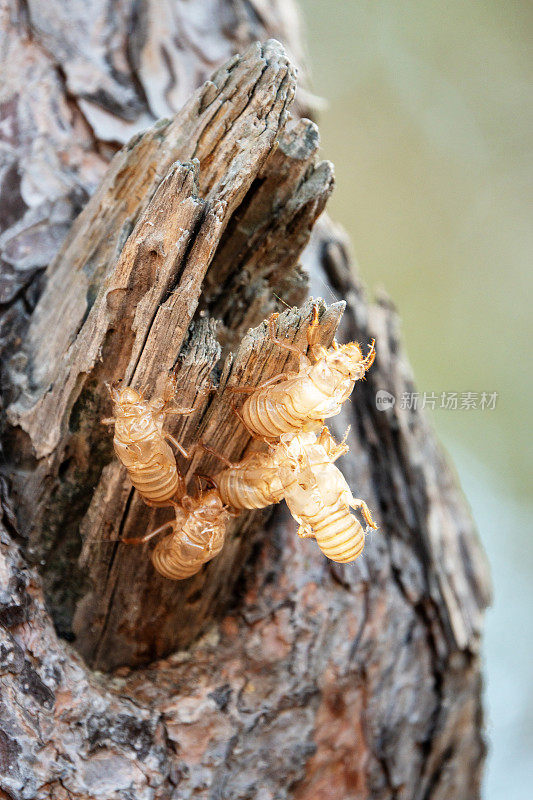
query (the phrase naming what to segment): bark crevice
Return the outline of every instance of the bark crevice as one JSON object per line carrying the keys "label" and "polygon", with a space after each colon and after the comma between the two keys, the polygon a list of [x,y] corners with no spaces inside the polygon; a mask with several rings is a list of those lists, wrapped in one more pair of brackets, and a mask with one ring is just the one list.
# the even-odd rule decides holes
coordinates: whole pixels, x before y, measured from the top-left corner
{"label": "bark crevice", "polygon": [[[306,96],[296,91],[295,71],[279,43],[251,44],[275,32],[299,55],[292,4],[223,3],[198,29],[184,4],[122,3],[116,6],[76,1],[76,52],[64,47],[66,33],[60,13],[48,8],[46,36],[37,25],[29,38],[20,22],[7,19],[8,46],[0,57],[21,63],[9,80],[0,152],[21,180],[7,187],[0,163],[0,199],[8,228],[0,234],[0,257],[10,266],[0,277],[4,428],[3,524],[0,528],[0,744],[3,768],[0,791],[17,799],[172,800],[191,798],[309,800],[324,796],[346,800],[472,800],[478,796],[484,749],[481,727],[479,642],[490,589],[486,566],[465,501],[422,413],[376,407],[376,391],[385,390],[398,399],[415,385],[400,344],[395,310],[385,298],[371,305],[354,275],[344,236],[322,212],[333,185],[332,166],[318,160],[318,128],[301,114]],[[322,341],[341,340],[377,341],[377,361],[330,428],[338,439],[350,423],[350,452],[339,464],[357,495],[366,499],[381,528],[368,537],[363,557],[347,567],[326,561],[313,541],[300,541],[284,508],[243,515],[231,525],[223,552],[190,580],[175,584],[154,573],[147,551],[105,540],[140,534],[168,518],[168,511],[145,507],[113,456],[110,432],[99,423],[111,410],[104,383],[122,378],[158,390],[159,376],[179,365],[180,402],[188,405],[211,380],[218,386],[192,417],[172,419],[171,432],[187,447],[200,437],[234,460],[255,446],[231,412],[232,383],[254,384],[294,365],[294,358],[270,344],[262,321],[286,302],[291,308],[280,316],[281,333],[303,350],[312,303],[305,301],[308,281],[312,295],[335,298],[320,304]],[[190,463],[179,461],[192,489],[195,472],[218,472],[218,462],[198,453]],[[145,23],[144,35],[130,36],[135,12]],[[91,34],[102,29],[102,59]],[[47,263],[46,280],[30,280]],[[83,196],[91,199],[73,223]],[[37,15],[45,8],[40,0],[31,0]],[[225,62],[206,83],[213,64]]]}

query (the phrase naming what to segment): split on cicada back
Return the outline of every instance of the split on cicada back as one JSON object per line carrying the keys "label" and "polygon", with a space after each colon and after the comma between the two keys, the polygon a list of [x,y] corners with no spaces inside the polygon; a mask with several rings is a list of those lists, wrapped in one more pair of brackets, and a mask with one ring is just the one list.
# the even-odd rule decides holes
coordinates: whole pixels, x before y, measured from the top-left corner
{"label": "split on cicada back", "polygon": [[359,509],[370,528],[376,527],[365,502],[354,497],[341,472],[333,463],[349,449],[344,442],[337,444],[325,426],[318,437],[314,431],[283,435],[276,445],[271,445],[266,452],[252,454],[235,465],[204,445],[204,448],[226,462],[227,467],[215,477],[222,502],[236,509],[261,508],[285,500],[292,515],[299,525],[298,534],[303,538],[314,537],[324,554],[333,561],[346,562],[355,560],[361,554],[364,544],[364,530],[350,509]]}
{"label": "split on cicada back", "polygon": [[268,319],[269,337],[274,343],[299,355],[299,371],[282,373],[256,387],[229,387],[250,394],[238,415],[252,434],[266,443],[266,450],[248,455],[238,463],[233,463],[202,442],[197,444],[224,462],[225,466],[213,482],[214,488],[193,498],[187,494],[184,479],[179,471],[171,444],[187,459],[191,456],[164,427],[166,415],[173,413],[187,415],[195,412],[196,406],[186,408],[175,405],[176,379],[170,376],[162,394],[146,401],[143,392],[131,387],[108,386],[113,401],[114,417],[103,422],[114,424],[114,448],[133,485],[149,506],[172,506],[175,517],[144,536],[119,540],[128,543],[142,543],[170,529],[151,552],[152,564],[161,575],[176,580],[190,577],[222,550],[229,517],[247,509],[259,509],[285,500],[292,515],[298,523],[298,536],[315,538],[322,552],[330,559],[343,563],[355,560],[364,548],[365,531],[350,509],[358,509],[369,527],[376,528],[365,501],[354,498],[341,472],[334,463],[348,448],[344,441],[337,444],[324,424],[324,420],[339,413],[357,381],[363,378],[375,359],[374,340],[365,358],[357,342],[326,348],[318,344],[319,322],[318,307],[315,303],[307,334],[309,356],[275,336],[276,313]]}
{"label": "split on cicada back", "polygon": [[177,467],[175,456],[169,442],[187,459],[191,456],[172,435],[164,429],[165,417],[170,414],[188,415],[193,413],[198,407],[180,407],[175,404],[175,379],[170,375],[162,395],[146,400],[143,393],[130,386],[120,388],[108,385],[113,404],[114,417],[103,421],[107,424],[114,424],[114,437],[113,441],[115,452],[121,462],[127,469],[131,482],[148,504],[157,506],[166,505],[174,498],[185,495],[185,487],[183,478]]}
{"label": "split on cicada back", "polygon": [[287,433],[296,433],[302,430],[319,430],[325,419],[338,414],[354,388],[355,382],[363,378],[375,359],[375,341],[371,343],[368,354],[364,358],[359,343],[353,342],[340,346],[335,340],[329,349],[317,344],[319,328],[318,304],[313,306],[313,317],[308,327],[307,336],[309,355],[305,355],[296,347],[276,337],[275,324],[278,314],[272,314],[268,321],[269,335],[272,342],[283,348],[299,355],[299,371],[282,373],[255,387],[231,387],[234,392],[250,393],[240,411],[242,421],[254,436],[272,441]]}

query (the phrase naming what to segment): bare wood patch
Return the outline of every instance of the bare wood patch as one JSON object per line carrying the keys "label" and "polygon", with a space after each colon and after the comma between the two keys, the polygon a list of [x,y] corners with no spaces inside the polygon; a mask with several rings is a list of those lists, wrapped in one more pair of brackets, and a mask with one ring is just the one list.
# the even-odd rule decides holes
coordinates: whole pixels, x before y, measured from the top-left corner
{"label": "bare wood patch", "polygon": [[[67,579],[67,565],[80,549],[79,530],[92,542],[94,537],[138,536],[164,520],[163,512],[150,510],[131,492],[123,470],[113,461],[109,432],[100,422],[110,411],[105,382],[123,379],[125,383],[155,391],[160,378],[179,366],[180,404],[190,404],[209,385],[220,354],[214,321],[225,318],[220,330],[225,350],[277,305],[279,291],[291,300],[301,298],[305,289],[297,260],[332,187],[332,170],[327,163],[315,165],[318,142],[314,125],[302,120],[289,132],[284,131],[295,86],[294,72],[278,44],[254,45],[245,55],[219,70],[172,121],[160,123],[117,154],[103,183],[78,220],[56,262],[50,266],[47,287],[37,307],[24,342],[10,365],[13,399],[7,413],[12,430],[8,439],[20,523],[29,535],[28,551],[42,566],[48,597],[60,630],[70,632],[75,606],[79,649],[99,667],[143,662],[193,638],[217,605],[227,604],[238,568],[217,566],[224,589],[217,582],[183,613],[189,589],[168,585],[156,593],[151,585],[152,568],[145,554],[104,549],[88,570],[87,555]],[[229,439],[245,448],[248,434],[239,428],[227,402],[207,396],[189,420],[175,419],[175,432],[188,448],[207,418],[208,433],[218,447]],[[266,351],[253,356],[255,378],[280,359]],[[241,222],[248,227],[251,219],[259,234],[243,247]],[[146,598],[132,602],[132,574],[146,589]],[[244,372],[251,355],[245,348],[232,367]],[[298,314],[289,319],[287,330],[306,323]],[[245,553],[226,549],[241,564]],[[283,269],[276,268],[276,252]]]}
{"label": "bare wood patch", "polygon": [[[341,231],[323,216],[302,256],[305,273],[295,266],[298,250],[331,186],[331,166],[316,166],[316,127],[305,120],[296,125],[297,137],[273,115],[248,115],[252,82],[275,77],[275,52],[253,47],[243,76],[243,58],[233,58],[190,100],[190,95],[217,62],[270,32],[285,41],[293,55],[301,54],[293,3],[221,2],[169,3],[74,0],[62,6],[35,0],[19,5],[20,14],[0,9],[7,45],[0,49],[3,71],[1,203],[0,344],[18,347],[3,386],[3,406],[24,413],[55,386],[51,378],[86,322],[105,275],[112,274],[130,236],[174,163],[189,164],[200,185],[192,192],[201,217],[216,205],[218,189],[209,161],[235,98],[249,128],[233,127],[245,150],[256,132],[264,145],[266,123],[277,123],[276,142],[231,214],[214,252],[192,322],[186,329],[178,358],[186,404],[222,361],[246,333],[276,308],[275,292],[291,305],[302,302],[308,274],[312,293],[347,300],[340,340],[377,338],[377,361],[331,428],[339,436],[351,422],[350,453],[340,463],[350,485],[375,508],[380,530],[368,537],[364,557],[348,568],[326,562],[314,542],[298,540],[293,523],[278,513],[262,528],[256,515],[246,516],[226,545],[228,555],[211,563],[208,583],[191,587],[187,601],[201,619],[203,594],[236,581],[232,610],[193,644],[143,669],[122,668],[109,677],[93,672],[55,631],[46,606],[53,608],[56,625],[68,635],[76,600],[85,597],[87,614],[95,620],[94,642],[118,643],[117,655],[132,654],[128,614],[139,623],[134,635],[153,640],[158,627],[142,609],[149,583],[158,597],[161,587],[139,563],[137,596],[116,594],[131,604],[122,612],[105,598],[122,547],[94,540],[114,533],[115,515],[107,533],[100,521],[108,505],[135,527],[127,482],[105,475],[113,460],[110,437],[103,436],[98,420],[109,412],[98,371],[125,374],[137,331],[110,330],[95,368],[80,377],[68,420],[46,419],[35,443],[47,443],[48,427],[60,430],[58,449],[36,461],[29,434],[16,425],[8,428],[6,470],[16,476],[16,520],[0,478],[5,527],[0,527],[1,794],[39,799],[133,795],[140,800],[209,795],[252,797],[259,791],[282,800],[317,798],[478,798],[484,754],[478,649],[484,609],[490,596],[487,568],[462,494],[421,411],[375,409],[375,391],[383,388],[397,396],[413,389],[413,378],[401,347],[394,310],[386,299],[370,306],[356,278]],[[180,109],[180,115],[133,139],[109,169],[105,198],[96,188],[111,155],[140,126]],[[176,422],[176,435],[192,441],[209,421],[213,399],[194,418]],[[25,552],[41,564],[48,595],[45,602],[37,569],[29,566],[11,540],[16,530],[31,537]],[[48,273],[48,289],[32,315],[43,284],[31,278],[52,259],[70,228],[63,252]],[[80,519],[87,536],[87,566],[78,567]],[[53,310],[63,297],[70,316],[47,317],[45,297]],[[90,603],[88,572],[105,575]],[[72,220],[95,190],[97,198],[71,229]],[[239,378],[227,359],[220,384]],[[250,357],[248,381],[264,368]],[[162,627],[161,650],[176,635]],[[290,90],[290,68],[277,100]],[[139,638],[135,659],[148,658]],[[225,160],[239,146],[226,141]],[[110,609],[104,634],[99,613]],[[33,345],[24,332],[32,316]],[[163,598],[172,619],[174,597]],[[123,302],[121,286],[109,303]],[[227,448],[250,447],[232,438]],[[209,8],[200,27],[194,15]],[[240,94],[236,74],[249,89]],[[268,352],[265,368],[277,368]]]}

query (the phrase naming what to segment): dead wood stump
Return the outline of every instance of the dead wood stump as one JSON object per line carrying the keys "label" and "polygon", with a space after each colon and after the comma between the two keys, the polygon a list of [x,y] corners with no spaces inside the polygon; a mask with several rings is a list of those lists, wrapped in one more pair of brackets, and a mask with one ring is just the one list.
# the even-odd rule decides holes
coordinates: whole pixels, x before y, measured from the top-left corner
{"label": "dead wood stump", "polygon": [[[396,316],[387,300],[370,307],[352,274],[343,237],[324,216],[312,230],[332,188],[332,165],[317,161],[318,135],[314,123],[288,116],[296,86],[294,71],[280,44],[267,41],[228,61],[168,120],[157,123],[119,150],[77,221],[70,223],[81,194],[58,188],[55,199],[29,206],[28,176],[44,174],[14,158],[35,145],[12,123],[8,148],[8,234],[0,242],[7,267],[3,273],[5,363],[3,372],[5,500],[1,535],[0,650],[0,793],[13,798],[333,798],[463,799],[477,797],[483,755],[478,652],[483,610],[489,598],[487,571],[465,501],[423,415],[396,405],[383,412],[376,408],[376,391],[386,390],[398,398],[414,386],[399,341]],[[100,421],[111,410],[104,383],[118,379],[154,387],[167,369],[179,368],[180,402],[190,403],[211,379],[220,385],[191,418],[176,419],[172,432],[187,447],[200,436],[233,459],[247,451],[251,441],[231,411],[231,383],[258,383],[292,361],[267,342],[261,322],[282,300],[302,307],[282,314],[280,328],[302,347],[311,306],[305,302],[307,274],[315,296],[325,294],[323,282],[345,307],[340,338],[377,339],[377,362],[331,429],[339,436],[350,423],[350,454],[340,462],[349,482],[369,503],[380,525],[355,565],[328,563],[312,541],[299,542],[292,522],[280,509],[269,523],[266,514],[244,514],[234,522],[222,554],[191,579],[175,584],[156,575],[145,550],[102,540],[137,534],[169,516],[140,502],[112,454],[111,437]],[[122,40],[125,18],[140,36],[129,72],[157,75],[141,103],[138,87],[94,57],[94,40],[83,41],[75,55],[62,45],[60,10],[46,18],[36,0],[20,8],[17,20],[4,16],[11,52],[25,53],[27,73],[37,68],[57,93],[45,60],[61,63],[62,96],[72,115],[61,134],[69,142],[82,129],[81,150],[69,154],[82,175],[90,155],[94,174],[102,171],[110,129],[120,139],[131,122],[168,103],[160,73],[169,64],[148,59],[151,45],[170,36],[177,19],[165,4],[167,30],[155,27],[151,3],[135,4],[137,17],[118,14],[105,47]],[[47,258],[38,244],[47,240],[50,256],[67,229],[67,238],[47,271],[44,289],[28,279]],[[321,304],[321,337],[330,342],[344,306]],[[82,95],[80,65],[90,61],[106,92]],[[243,11],[239,36],[250,36],[259,23],[255,4],[235,5]],[[216,469],[209,457],[198,455],[182,467],[188,476]],[[283,33],[287,18],[266,10],[259,25]],[[42,114],[43,88],[30,85],[24,104]],[[20,123],[19,77],[6,111]],[[115,129],[107,106],[129,110]],[[17,170],[24,174],[19,203],[12,184]],[[43,137],[58,158],[57,137]],[[92,671],[123,666],[109,677]],[[184,50],[168,50],[178,64]]]}

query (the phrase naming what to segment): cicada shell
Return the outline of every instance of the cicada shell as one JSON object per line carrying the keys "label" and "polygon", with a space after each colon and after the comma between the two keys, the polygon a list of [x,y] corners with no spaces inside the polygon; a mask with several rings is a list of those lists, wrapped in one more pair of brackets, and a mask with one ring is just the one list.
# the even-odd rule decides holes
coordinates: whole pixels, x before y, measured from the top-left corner
{"label": "cicada shell", "polygon": [[258,509],[280,502],[283,498],[284,489],[279,476],[279,456],[285,458],[285,451],[273,447],[269,452],[253,454],[219,473],[216,478],[218,490],[224,502],[235,509]]}
{"label": "cicada shell", "polygon": [[314,432],[306,432],[296,435],[286,444],[288,459],[297,459],[301,465],[296,478],[293,471],[281,471],[281,479],[284,485],[284,497],[291,514],[299,524],[298,534],[303,538],[313,537],[324,554],[333,561],[344,563],[354,561],[363,551],[365,540],[365,533],[362,526],[349,509],[359,509],[369,526],[376,528],[365,502],[354,497],[341,471],[335,466],[334,461],[348,449],[345,444],[337,444],[325,427],[318,438]]}
{"label": "cicada shell", "polygon": [[235,391],[253,391],[243,404],[241,412],[243,422],[255,436],[272,441],[286,433],[296,433],[302,430],[318,430],[325,419],[337,415],[353,390],[355,382],[363,377],[374,361],[375,349],[373,340],[367,355],[363,357],[359,344],[355,342],[339,345],[334,341],[329,349],[316,343],[318,328],[318,308],[315,304],[307,335],[309,347],[309,357],[302,353],[296,348],[276,338],[274,324],[278,314],[273,314],[269,320],[270,339],[280,346],[298,353],[300,357],[298,372],[281,374],[252,390],[247,387],[235,387]]}
{"label": "cicada shell", "polygon": [[164,396],[146,401],[142,393],[128,386],[122,388],[108,387],[112,397],[114,406],[114,418],[103,422],[114,423],[114,447],[116,454],[127,470],[132,483],[147,503],[154,505],[167,505],[172,498],[184,495],[184,485],[182,477],[178,470],[174,453],[168,442],[172,442],[187,458],[188,454],[174,438],[163,429],[166,414],[173,413],[189,414],[195,409],[182,409],[171,406],[174,383],[170,379]]}
{"label": "cicada shell", "polygon": [[266,451],[248,455],[239,463],[231,463],[215,451],[202,444],[203,448],[227,464],[228,468],[216,475],[216,486],[224,503],[237,510],[262,508],[279,502],[284,498],[286,481],[297,477],[305,467],[302,464],[302,457],[297,458],[290,453],[285,442],[281,441],[274,445],[269,445]]}
{"label": "cicada shell", "polygon": [[216,476],[217,488],[224,503],[236,509],[261,508],[285,499],[292,515],[299,525],[298,533],[303,538],[314,537],[323,553],[333,561],[348,562],[355,560],[363,550],[365,535],[362,525],[351,512],[351,508],[360,510],[368,525],[375,527],[366,503],[354,497],[343,475],[333,462],[349,449],[344,443],[337,444],[325,426],[318,437],[314,431],[283,435],[275,446],[271,445],[266,452],[253,454],[224,470]]}
{"label": "cicada shell", "polygon": [[165,577],[174,580],[180,580],[190,577],[199,571],[201,566],[219,554],[224,544],[229,514],[216,490],[212,490],[198,498],[184,497],[181,504],[175,506],[176,518],[143,539],[145,540],[169,526],[173,531],[159,541],[151,554],[151,560],[156,570]]}

